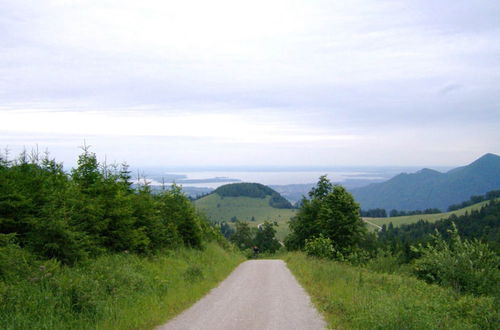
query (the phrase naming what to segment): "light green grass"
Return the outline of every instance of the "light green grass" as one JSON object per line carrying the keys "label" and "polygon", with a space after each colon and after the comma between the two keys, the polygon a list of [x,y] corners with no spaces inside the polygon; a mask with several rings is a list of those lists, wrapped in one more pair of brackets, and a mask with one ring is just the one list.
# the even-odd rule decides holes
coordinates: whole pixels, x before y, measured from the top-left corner
{"label": "light green grass", "polygon": [[301,253],[289,253],[283,257],[289,268],[311,296],[314,304],[324,316],[330,328],[337,329],[494,329],[500,323],[498,307],[493,297],[478,297],[459,295],[451,290],[426,283],[411,277],[376,273],[369,270],[335,262],[307,257]]}
{"label": "light green grass", "polygon": [[[291,209],[280,209],[274,208],[269,205],[270,195],[262,199],[258,198],[244,197],[222,197],[217,194],[210,194],[194,202],[197,209],[206,214],[209,219],[213,221],[224,221],[229,222],[232,217],[236,216],[238,220],[248,222],[251,226],[255,227],[259,224],[267,221],[271,222],[275,221],[278,223],[277,234],[278,239],[283,240],[289,232],[288,222],[295,214],[295,210]],[[255,221],[250,220],[254,217]]]}
{"label": "light green grass", "polygon": [[449,212],[433,214],[427,214],[407,216],[394,217],[382,218],[368,218],[370,217],[363,218],[369,225],[369,227],[374,228],[376,227],[369,224],[371,223],[379,226],[386,225],[392,222],[395,227],[402,226],[400,225],[407,224],[415,223],[420,220],[424,220],[430,222],[435,222],[439,220],[447,218],[453,214],[457,216],[463,215],[467,212],[471,213],[470,212],[474,210],[478,210],[482,207],[486,205],[489,201],[485,201],[457,210]]}
{"label": "light green grass", "polygon": [[171,251],[167,254],[148,258],[127,254],[118,254],[100,257],[87,264],[73,267],[57,267],[49,272],[47,269],[33,269],[32,274],[15,282],[0,282],[0,329],[148,329],[163,323],[194,303],[228,275],[244,258],[238,253],[224,250],[215,244],[209,244],[204,251],[188,250]]}

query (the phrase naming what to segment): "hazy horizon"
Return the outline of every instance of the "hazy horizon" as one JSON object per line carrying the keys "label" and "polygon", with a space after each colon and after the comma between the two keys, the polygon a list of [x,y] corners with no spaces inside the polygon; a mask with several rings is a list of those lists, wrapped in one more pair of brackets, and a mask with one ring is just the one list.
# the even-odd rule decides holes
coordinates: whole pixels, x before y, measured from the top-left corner
{"label": "hazy horizon", "polygon": [[452,167],[466,165],[486,153],[500,153],[500,2],[455,0],[431,1],[356,0],[352,1],[237,1],[221,0],[207,1],[107,0],[96,2],[62,0],[32,1],[0,1],[0,148],[9,147],[14,155],[37,146],[68,166],[75,164],[84,140],[101,159],[119,163],[125,161],[135,167],[158,166],[173,167],[304,167],[379,166]]}

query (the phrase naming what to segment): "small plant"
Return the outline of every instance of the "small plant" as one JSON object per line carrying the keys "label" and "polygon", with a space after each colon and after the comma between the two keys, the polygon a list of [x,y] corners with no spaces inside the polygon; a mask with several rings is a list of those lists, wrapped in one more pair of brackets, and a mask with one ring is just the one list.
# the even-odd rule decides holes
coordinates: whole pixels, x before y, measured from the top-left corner
{"label": "small plant", "polygon": [[192,283],[204,279],[204,275],[202,270],[199,266],[195,265],[190,265],[184,273],[184,277],[186,281]]}

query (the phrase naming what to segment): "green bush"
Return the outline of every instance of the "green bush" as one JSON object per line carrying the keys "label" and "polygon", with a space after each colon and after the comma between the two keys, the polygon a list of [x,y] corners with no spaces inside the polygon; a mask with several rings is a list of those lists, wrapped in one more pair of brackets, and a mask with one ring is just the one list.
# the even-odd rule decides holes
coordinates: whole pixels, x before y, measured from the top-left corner
{"label": "green bush", "polygon": [[308,256],[312,256],[322,258],[326,258],[330,259],[334,257],[336,253],[335,249],[333,248],[333,244],[331,239],[321,235],[315,238],[305,240],[305,251]]}
{"label": "green bush", "polygon": [[412,247],[413,251],[422,256],[414,262],[413,272],[419,278],[431,283],[435,283],[453,288],[460,293],[485,294],[499,296],[500,290],[498,283],[500,283],[500,259],[487,245],[477,240],[462,240],[458,234],[457,228],[453,225],[450,231],[451,238],[449,242],[445,241],[438,232],[433,236],[434,244],[420,245],[416,247]]}

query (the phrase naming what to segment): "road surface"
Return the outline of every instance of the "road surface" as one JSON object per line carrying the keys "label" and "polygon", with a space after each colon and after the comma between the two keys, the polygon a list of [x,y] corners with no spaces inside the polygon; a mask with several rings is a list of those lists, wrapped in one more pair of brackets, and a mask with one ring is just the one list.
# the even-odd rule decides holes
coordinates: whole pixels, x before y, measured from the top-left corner
{"label": "road surface", "polygon": [[165,330],[196,329],[216,330],[277,329],[326,329],[326,324],[312,305],[308,295],[295,279],[282,260],[251,260],[243,263],[225,280],[216,288],[190,308],[166,324],[158,328]]}

